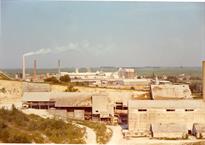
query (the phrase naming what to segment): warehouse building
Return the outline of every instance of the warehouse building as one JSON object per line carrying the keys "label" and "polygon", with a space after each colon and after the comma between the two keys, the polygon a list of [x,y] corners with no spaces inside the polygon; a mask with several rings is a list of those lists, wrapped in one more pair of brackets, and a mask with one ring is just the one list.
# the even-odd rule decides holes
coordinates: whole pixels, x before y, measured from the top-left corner
{"label": "warehouse building", "polygon": [[52,113],[56,115],[59,114],[65,118],[67,117],[70,118],[82,119],[89,120],[94,119],[103,121],[103,120],[107,121],[111,121],[112,117],[114,117],[114,113],[113,108],[107,96],[100,94],[89,93],[75,92],[25,92],[22,99],[23,105],[23,107],[29,108],[42,109],[48,109],[50,113]]}
{"label": "warehouse building", "polygon": [[[195,135],[197,138],[201,138],[204,136],[205,120],[205,60],[203,63],[203,99],[195,100],[187,99],[188,97],[185,99],[176,100],[176,88],[175,91],[171,92],[171,97],[175,95],[174,100],[129,100],[128,107],[128,132],[124,135],[131,136],[151,136],[155,138],[167,138],[172,139],[185,138],[189,134]],[[152,94],[154,99],[159,98],[159,94],[165,94],[167,93],[162,93],[159,91],[163,91],[163,87],[161,88],[157,88],[157,91],[155,90],[156,86],[152,86]]]}
{"label": "warehouse building", "polygon": [[[172,137],[175,135],[176,138],[182,138],[185,136],[178,136],[179,134],[177,135],[175,130],[172,129],[172,127],[166,127],[170,124],[177,124],[174,126],[180,126],[185,125],[187,134],[192,132],[192,128],[194,123],[205,123],[205,105],[203,101],[201,100],[130,100],[128,104],[128,128],[129,132],[135,136],[150,136],[151,131],[153,133],[152,136],[160,138],[159,134],[160,130],[164,130],[161,128],[163,128],[168,131],[163,133],[161,137],[167,136],[167,138]],[[159,127],[155,127],[155,124],[163,124]],[[183,133],[185,128],[181,128],[181,133]],[[170,134],[169,136],[170,132],[174,133],[171,137]],[[151,126],[155,128],[152,130]],[[158,135],[154,134],[157,133]],[[159,128],[159,130],[156,129]]]}

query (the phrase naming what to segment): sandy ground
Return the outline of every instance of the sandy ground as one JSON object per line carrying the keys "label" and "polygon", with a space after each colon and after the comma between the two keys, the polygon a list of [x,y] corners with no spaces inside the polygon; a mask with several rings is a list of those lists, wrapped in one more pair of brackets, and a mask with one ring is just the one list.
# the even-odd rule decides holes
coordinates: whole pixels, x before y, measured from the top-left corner
{"label": "sandy ground", "polygon": [[[189,140],[164,140],[150,139],[147,137],[124,139],[122,133],[121,134],[122,127],[118,125],[119,126],[109,126],[113,131],[113,135],[109,142],[106,144],[113,145],[144,145],[192,145],[192,143],[204,142],[203,143],[203,145],[205,145],[205,140],[197,140],[194,138],[191,139],[193,140],[187,139]],[[201,143],[200,145],[202,145]]]}
{"label": "sandy ground", "polygon": [[14,81],[0,80],[0,89],[5,89],[5,92],[0,92],[0,107],[11,108],[12,104],[13,104],[18,108],[22,107],[21,106],[21,102],[22,90],[22,82]]}

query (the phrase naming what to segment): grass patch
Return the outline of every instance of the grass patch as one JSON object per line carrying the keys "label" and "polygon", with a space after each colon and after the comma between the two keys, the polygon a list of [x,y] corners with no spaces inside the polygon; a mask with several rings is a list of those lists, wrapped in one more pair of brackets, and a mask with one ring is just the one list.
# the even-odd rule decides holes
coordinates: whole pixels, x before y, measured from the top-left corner
{"label": "grass patch", "polygon": [[70,123],[65,123],[65,122],[61,120],[49,119],[45,119],[40,117],[36,115],[27,115],[18,110],[14,107],[10,110],[0,109],[0,141],[1,141],[5,143],[60,143],[77,144],[81,144],[85,143],[84,138],[85,130],[82,129]]}

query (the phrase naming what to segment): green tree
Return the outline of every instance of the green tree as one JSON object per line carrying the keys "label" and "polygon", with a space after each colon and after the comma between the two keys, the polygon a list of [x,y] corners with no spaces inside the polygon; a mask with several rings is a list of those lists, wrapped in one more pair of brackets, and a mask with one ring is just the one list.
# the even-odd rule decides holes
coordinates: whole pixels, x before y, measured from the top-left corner
{"label": "green tree", "polygon": [[63,75],[65,76],[61,76],[60,79],[61,82],[70,82],[71,80],[69,76],[70,75]]}

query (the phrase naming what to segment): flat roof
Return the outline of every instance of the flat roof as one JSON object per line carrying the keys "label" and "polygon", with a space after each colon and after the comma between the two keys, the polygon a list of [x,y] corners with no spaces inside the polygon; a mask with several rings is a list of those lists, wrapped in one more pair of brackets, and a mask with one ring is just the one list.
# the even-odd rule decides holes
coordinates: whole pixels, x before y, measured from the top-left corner
{"label": "flat roof", "polygon": [[90,96],[94,95],[94,93],[90,93],[78,92],[26,92],[23,94],[22,101],[48,101],[52,100],[50,99],[55,100],[59,98],[65,98],[63,99],[75,97],[80,98],[84,96]]}
{"label": "flat roof", "polygon": [[205,109],[205,103],[202,99],[198,100],[186,99],[187,100],[183,99],[185,100],[129,100],[128,103],[128,108],[133,109],[197,109],[201,108]]}
{"label": "flat roof", "polygon": [[24,92],[22,99],[23,103],[25,101],[50,101],[51,97],[50,92]]}

